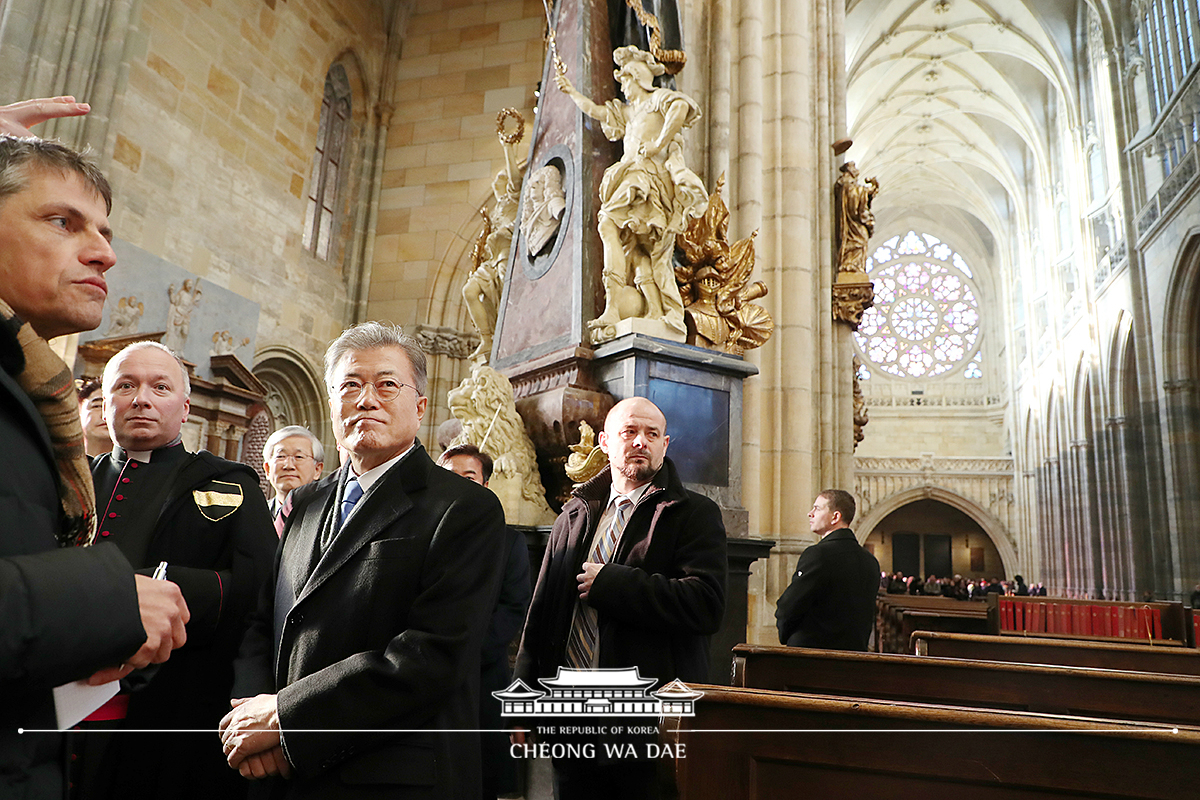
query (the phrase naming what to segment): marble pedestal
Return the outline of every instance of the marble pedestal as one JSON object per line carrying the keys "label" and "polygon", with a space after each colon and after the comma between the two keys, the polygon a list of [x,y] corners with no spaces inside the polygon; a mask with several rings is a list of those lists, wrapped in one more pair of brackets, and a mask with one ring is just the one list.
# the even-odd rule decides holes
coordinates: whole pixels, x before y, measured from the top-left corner
{"label": "marble pedestal", "polygon": [[743,359],[711,350],[644,336],[634,333],[595,348],[591,372],[596,383],[617,400],[632,396],[645,396],[661,408],[667,419],[667,432],[671,439],[668,452],[686,486],[713,499],[721,507],[728,535],[739,539],[748,536],[748,514],[741,504],[742,380],[759,372],[757,367]]}

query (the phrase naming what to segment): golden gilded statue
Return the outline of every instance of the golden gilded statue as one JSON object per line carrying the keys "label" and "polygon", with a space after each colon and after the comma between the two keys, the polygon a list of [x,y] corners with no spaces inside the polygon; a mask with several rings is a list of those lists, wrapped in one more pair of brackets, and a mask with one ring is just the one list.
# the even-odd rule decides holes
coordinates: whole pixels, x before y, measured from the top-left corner
{"label": "golden gilded statue", "polygon": [[729,210],[720,195],[725,182],[722,175],[703,215],[691,221],[687,230],[675,238],[679,264],[674,270],[683,302],[688,344],[740,355],[765,343],[774,332],[774,322],[765,308],[750,301],[766,296],[768,289],[762,281],[748,282],[755,264],[754,235],[730,245],[728,239]]}
{"label": "golden gilded statue", "polygon": [[845,274],[860,276],[865,280],[868,241],[874,230],[875,219],[871,207],[873,199],[879,192],[879,181],[873,177],[861,181],[855,161],[844,163],[840,168],[841,174],[835,184],[838,209],[838,265],[839,281],[843,280],[841,276]]}
{"label": "golden gilded statue", "polygon": [[571,454],[568,458],[565,467],[565,474],[577,485],[582,484],[601,472],[607,467],[609,462],[607,454],[595,442],[594,429],[585,421],[580,421],[580,442],[570,446]]}

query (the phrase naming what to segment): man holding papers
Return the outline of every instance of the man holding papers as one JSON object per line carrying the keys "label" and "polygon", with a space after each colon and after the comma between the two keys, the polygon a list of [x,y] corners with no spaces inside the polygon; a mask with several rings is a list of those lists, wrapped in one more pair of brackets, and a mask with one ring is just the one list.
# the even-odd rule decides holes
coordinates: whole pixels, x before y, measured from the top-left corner
{"label": "man holding papers", "polygon": [[18,729],[56,729],[53,687],[91,676],[98,682],[124,676],[137,667],[164,661],[184,640],[188,612],[177,585],[135,575],[119,549],[108,545],[89,547],[95,532],[94,497],[85,460],[74,385],[70,372],[46,340],[99,326],[107,290],[104,274],[116,263],[107,220],[112,195],[106,180],[92,163],[64,146],[28,137],[27,126],[53,117],[86,113],[87,107],[67,97],[0,107],[0,135],[0,152],[0,456],[8,467],[0,478],[0,694],[0,797],[57,798],[63,794],[63,735],[17,733]]}

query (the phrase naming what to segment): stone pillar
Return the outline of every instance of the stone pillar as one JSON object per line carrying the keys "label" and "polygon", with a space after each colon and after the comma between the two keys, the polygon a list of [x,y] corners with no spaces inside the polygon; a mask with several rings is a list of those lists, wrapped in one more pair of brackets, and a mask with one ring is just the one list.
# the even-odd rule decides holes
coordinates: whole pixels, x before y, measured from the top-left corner
{"label": "stone pillar", "polygon": [[128,79],[128,54],[143,43],[137,29],[143,0],[9,0],[4,4],[0,43],[0,95],[7,102],[28,98],[70,94],[91,104],[92,110],[86,117],[49,121],[37,129],[41,136],[60,139],[76,148],[89,144],[101,153],[101,165],[105,167],[112,148],[107,142],[110,124]]}
{"label": "stone pillar", "polygon": [[[828,0],[732,0],[728,56],[731,67],[729,201],[731,212],[730,239],[739,239],[759,230],[756,247],[759,276],[772,290],[762,301],[777,325],[772,341],[747,356],[761,372],[746,382],[743,409],[743,477],[750,535],[794,543],[807,538],[806,516],[814,496],[824,487],[853,487],[851,330],[832,321],[833,247],[833,183],[836,173],[832,143],[845,135],[843,4]],[[750,584],[757,596],[751,618],[750,642],[773,642],[773,609],[791,574],[778,552],[768,565],[756,566]],[[721,46],[711,45],[714,55],[723,51]]]}

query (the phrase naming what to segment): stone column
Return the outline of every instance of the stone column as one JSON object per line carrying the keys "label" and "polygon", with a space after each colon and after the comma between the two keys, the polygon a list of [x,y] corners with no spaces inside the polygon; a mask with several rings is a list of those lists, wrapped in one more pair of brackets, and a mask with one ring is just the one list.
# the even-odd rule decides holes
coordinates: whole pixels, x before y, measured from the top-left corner
{"label": "stone column", "polygon": [[143,44],[138,28],[143,0],[9,0],[5,4],[0,40],[0,95],[7,102],[20,99],[69,94],[90,103],[93,109],[86,117],[49,121],[37,129],[41,136],[58,138],[77,148],[88,144],[101,153],[101,166],[106,166],[111,147],[107,141],[111,121],[127,82],[129,53]]}
{"label": "stone column", "polygon": [[[836,171],[831,144],[845,131],[842,27],[843,5],[829,0],[737,0],[731,3],[731,104],[729,190],[732,238],[742,238],[760,229],[756,247],[761,279],[772,289],[763,302],[777,324],[772,341],[749,356],[761,372],[745,384],[743,450],[745,501],[750,513],[750,534],[788,544],[808,542],[806,515],[815,494],[827,486],[853,487],[853,445],[850,329],[831,321],[831,290],[833,279],[833,181]],[[751,611],[751,641],[772,641],[774,604],[789,580],[794,559],[777,553],[765,568],[756,567],[750,584],[759,601]]]}

